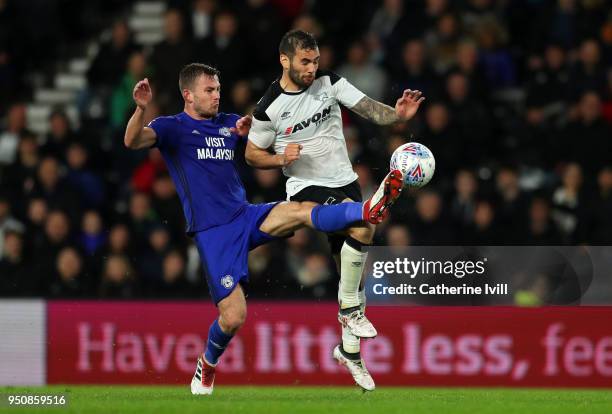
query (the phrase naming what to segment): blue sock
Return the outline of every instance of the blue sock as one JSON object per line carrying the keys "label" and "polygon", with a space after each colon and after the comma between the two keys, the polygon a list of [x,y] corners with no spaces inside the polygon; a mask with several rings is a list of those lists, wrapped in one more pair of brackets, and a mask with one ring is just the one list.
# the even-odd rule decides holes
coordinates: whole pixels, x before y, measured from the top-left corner
{"label": "blue sock", "polygon": [[325,232],[333,232],[343,229],[356,222],[363,220],[363,203],[359,202],[347,202],[334,205],[319,205],[313,208],[311,215],[312,224],[315,229]]}
{"label": "blue sock", "polygon": [[227,334],[222,331],[218,323],[218,318],[211,325],[209,331],[207,343],[205,353],[205,358],[208,363],[213,364],[217,364],[219,357],[222,355],[233,336]]}

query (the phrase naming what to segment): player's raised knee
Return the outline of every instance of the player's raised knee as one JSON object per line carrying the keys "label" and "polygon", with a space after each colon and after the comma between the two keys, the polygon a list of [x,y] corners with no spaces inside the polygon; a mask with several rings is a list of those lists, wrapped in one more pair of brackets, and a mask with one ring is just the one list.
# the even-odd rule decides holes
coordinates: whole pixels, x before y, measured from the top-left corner
{"label": "player's raised knee", "polygon": [[351,237],[363,243],[371,243],[373,239],[375,231],[375,226],[369,223],[364,224],[366,225],[361,226],[351,227],[347,230],[347,234]]}

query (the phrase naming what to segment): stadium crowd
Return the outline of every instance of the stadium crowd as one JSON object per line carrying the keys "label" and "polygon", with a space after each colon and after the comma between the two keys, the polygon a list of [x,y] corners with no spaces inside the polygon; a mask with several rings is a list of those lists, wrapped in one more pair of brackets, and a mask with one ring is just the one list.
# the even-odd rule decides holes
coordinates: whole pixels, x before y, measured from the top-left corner
{"label": "stadium crowd", "polygon": [[[0,0],[0,296],[131,298],[207,297],[196,249],[185,234],[181,206],[158,150],[134,152],[123,148],[123,130],[133,106],[132,89],[138,79],[150,77],[156,102],[148,117],[180,112],[183,106],[177,83],[179,68],[193,60],[214,65],[221,70],[222,112],[248,113],[280,70],[277,47],[280,37],[289,28],[303,28],[319,38],[321,69],[333,70],[373,98],[393,105],[403,89],[420,89],[427,98],[415,120],[381,129],[344,110],[346,142],[365,197],[386,172],[391,153],[400,144],[413,140],[426,144],[437,158],[436,176],[425,189],[405,194],[393,208],[392,218],[377,230],[376,243],[391,245],[517,245],[612,244],[612,5],[604,0],[391,0],[377,1],[321,0],[169,1],[164,17],[164,40],[150,48],[136,44],[125,18],[131,2],[19,1]],[[258,298],[335,298],[338,278],[324,236],[303,229],[287,240],[260,247],[250,254],[250,296]],[[49,117],[49,133],[41,137],[27,129],[26,105],[31,98],[30,75],[70,56],[78,40],[95,38],[104,30],[109,31],[87,73],[88,85],[79,95],[80,123],[72,124],[63,108],[56,108]],[[284,179],[280,170],[252,170],[238,153],[238,166],[251,203],[285,199]]]}

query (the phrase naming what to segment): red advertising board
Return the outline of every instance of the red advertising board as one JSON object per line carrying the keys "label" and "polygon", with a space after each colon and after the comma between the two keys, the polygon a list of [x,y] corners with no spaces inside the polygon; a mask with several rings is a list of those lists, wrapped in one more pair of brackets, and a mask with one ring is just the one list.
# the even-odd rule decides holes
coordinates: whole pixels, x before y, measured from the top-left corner
{"label": "red advertising board", "polygon": [[[362,352],[377,385],[430,386],[465,386],[612,387],[612,307],[556,307],[534,308],[492,307],[394,307],[369,307],[368,315],[378,329],[379,337],[362,342]],[[179,302],[52,302],[48,302],[47,351],[47,380],[49,384],[80,383],[189,384],[197,356],[202,350],[209,324],[216,316],[216,308],[209,303]],[[337,305],[330,303],[249,303],[247,323],[231,343],[219,364],[217,384],[309,384],[313,385],[352,384],[351,376],[331,358],[331,352],[339,340],[340,329],[336,320]]]}

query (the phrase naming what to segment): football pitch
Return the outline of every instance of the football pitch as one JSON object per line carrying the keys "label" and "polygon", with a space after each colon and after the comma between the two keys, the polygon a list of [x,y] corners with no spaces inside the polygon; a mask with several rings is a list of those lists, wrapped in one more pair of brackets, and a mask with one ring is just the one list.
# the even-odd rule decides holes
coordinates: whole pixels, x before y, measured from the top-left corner
{"label": "football pitch", "polygon": [[[32,412],[83,413],[143,413],[147,412],[164,413],[247,413],[251,414],[298,413],[409,413],[413,414],[492,413],[560,414],[567,413],[612,414],[612,390],[528,389],[438,388],[404,388],[382,387],[374,392],[363,394],[357,387],[242,387],[218,386],[213,396],[191,396],[188,387],[130,386],[50,386],[46,387],[0,387],[3,401],[0,407],[0,413]],[[6,394],[61,394],[68,394],[68,406],[60,408],[22,408],[6,407]]]}

